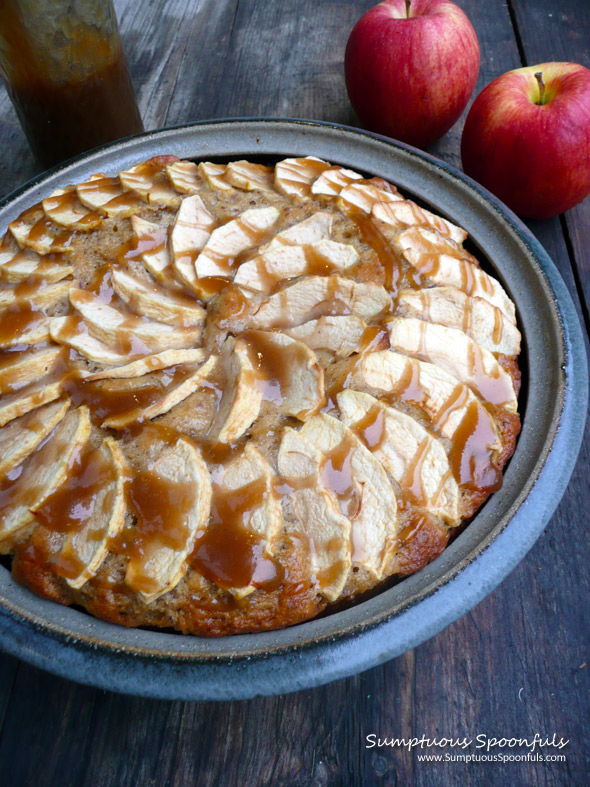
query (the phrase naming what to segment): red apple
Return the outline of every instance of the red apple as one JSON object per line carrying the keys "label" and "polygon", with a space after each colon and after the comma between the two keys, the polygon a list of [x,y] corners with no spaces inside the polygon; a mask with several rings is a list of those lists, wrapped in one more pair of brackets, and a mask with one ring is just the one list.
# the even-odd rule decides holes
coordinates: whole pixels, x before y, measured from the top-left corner
{"label": "red apple", "polygon": [[519,215],[531,218],[546,218],[568,210],[590,194],[590,70],[578,64],[554,62],[513,70],[497,78],[484,89],[476,99],[468,115],[463,132],[461,152],[464,171],[496,195]]}
{"label": "red apple", "polygon": [[419,147],[426,147],[447,132],[460,116],[474,89],[479,71],[480,55],[477,37],[467,17],[459,7],[448,0],[386,0],[370,10],[358,21],[348,40],[345,56],[345,79],[350,100],[364,126],[373,131],[396,138]]}

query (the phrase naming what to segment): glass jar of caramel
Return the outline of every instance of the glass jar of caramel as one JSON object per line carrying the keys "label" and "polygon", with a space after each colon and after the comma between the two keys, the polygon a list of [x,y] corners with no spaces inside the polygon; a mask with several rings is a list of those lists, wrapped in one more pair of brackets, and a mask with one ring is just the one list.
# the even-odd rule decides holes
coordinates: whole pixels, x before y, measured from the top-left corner
{"label": "glass jar of caramel", "polygon": [[9,94],[29,143],[39,163],[46,167],[102,144],[142,131],[143,127],[119,34],[115,12],[111,0],[0,0],[0,69]]}

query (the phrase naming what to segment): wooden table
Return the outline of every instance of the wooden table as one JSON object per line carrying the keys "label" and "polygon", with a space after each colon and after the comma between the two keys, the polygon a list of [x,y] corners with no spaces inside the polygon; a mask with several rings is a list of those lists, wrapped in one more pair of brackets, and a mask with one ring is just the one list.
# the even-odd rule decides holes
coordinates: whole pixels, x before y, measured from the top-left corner
{"label": "wooden table", "polygon": [[[291,695],[222,704],[154,701],[126,697],[73,684],[0,654],[0,780],[3,785],[143,785],[409,785],[580,785],[589,783],[590,732],[588,694],[590,668],[588,608],[590,541],[588,537],[590,442],[586,439],[570,486],[544,535],[503,584],[474,610],[423,645],[389,663],[358,676],[320,688]],[[294,116],[357,124],[343,86],[343,54],[348,33],[374,0],[168,0],[164,2],[117,0],[116,7],[146,129],[206,118],[238,116]],[[476,28],[482,51],[482,65],[476,93],[499,74],[524,64],[567,59],[590,66],[590,4],[585,0],[457,0]],[[405,748],[365,748],[365,736],[373,733],[381,737],[531,737],[536,733],[569,739],[566,762],[424,764]],[[555,261],[588,328],[590,284],[590,198],[562,217],[528,224]],[[0,195],[20,185],[37,171],[5,92],[0,95]],[[460,167],[459,145],[463,119],[430,152]]]}

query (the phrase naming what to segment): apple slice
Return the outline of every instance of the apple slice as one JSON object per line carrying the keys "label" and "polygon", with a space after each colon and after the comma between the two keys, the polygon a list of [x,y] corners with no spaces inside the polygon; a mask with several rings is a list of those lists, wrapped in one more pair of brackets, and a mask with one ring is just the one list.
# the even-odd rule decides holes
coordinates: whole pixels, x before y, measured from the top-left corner
{"label": "apple slice", "polygon": [[299,432],[285,427],[278,455],[278,471],[292,490],[289,495],[297,521],[295,532],[299,532],[313,546],[309,554],[311,572],[317,580],[319,592],[329,601],[335,601],[342,593],[352,564],[351,555],[351,522],[341,511],[337,501],[324,485],[321,476],[321,470],[324,457],[320,450]]}

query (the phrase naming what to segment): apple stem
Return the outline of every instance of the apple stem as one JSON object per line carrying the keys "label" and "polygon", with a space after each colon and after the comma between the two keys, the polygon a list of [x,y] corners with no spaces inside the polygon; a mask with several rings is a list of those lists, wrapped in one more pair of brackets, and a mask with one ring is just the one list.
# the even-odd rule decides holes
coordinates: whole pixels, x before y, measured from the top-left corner
{"label": "apple stem", "polygon": [[406,14],[406,18],[409,18],[410,16],[411,8],[411,4],[412,0],[405,0]]}
{"label": "apple stem", "polygon": [[544,104],[545,89],[545,85],[542,72],[536,72],[534,75],[538,83],[539,87],[539,104],[542,105]]}

